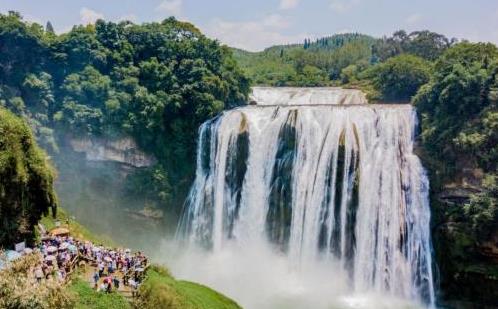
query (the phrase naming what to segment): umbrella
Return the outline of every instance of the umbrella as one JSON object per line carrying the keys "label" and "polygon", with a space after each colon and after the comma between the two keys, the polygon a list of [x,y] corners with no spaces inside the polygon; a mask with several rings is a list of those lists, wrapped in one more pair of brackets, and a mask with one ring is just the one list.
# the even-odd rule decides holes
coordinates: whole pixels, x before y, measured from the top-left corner
{"label": "umbrella", "polygon": [[113,261],[111,260],[113,259],[107,256],[103,259],[106,261],[109,262]]}
{"label": "umbrella", "polygon": [[48,253],[53,253],[57,251],[58,250],[57,247],[53,246],[48,246],[50,247],[46,247],[48,248],[46,249]]}
{"label": "umbrella", "polygon": [[66,250],[68,248],[69,244],[65,242],[63,243],[59,246],[59,250]]}
{"label": "umbrella", "polygon": [[76,252],[77,251],[77,247],[76,246],[71,244],[71,245],[68,246],[68,250],[73,251],[71,252]]}
{"label": "umbrella", "polygon": [[132,251],[128,248],[126,248],[125,251],[127,253],[131,252]]}
{"label": "umbrella", "polygon": [[60,236],[69,235],[70,232],[69,229],[65,228],[56,228],[52,230],[51,229],[50,234],[53,236]]}
{"label": "umbrella", "polygon": [[6,255],[7,262],[8,261],[12,261],[17,259],[21,257],[22,256],[21,254],[17,252],[12,250],[8,250],[5,255]]}
{"label": "umbrella", "polygon": [[56,257],[52,255],[49,255],[45,257],[45,260],[48,261],[52,261],[56,259]]}

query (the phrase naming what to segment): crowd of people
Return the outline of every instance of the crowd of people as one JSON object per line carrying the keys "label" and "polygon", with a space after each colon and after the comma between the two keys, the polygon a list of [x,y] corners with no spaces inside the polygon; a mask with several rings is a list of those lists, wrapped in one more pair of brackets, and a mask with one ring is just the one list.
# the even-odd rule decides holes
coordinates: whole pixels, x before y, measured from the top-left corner
{"label": "crowd of people", "polygon": [[[101,291],[111,292],[114,289],[118,290],[121,283],[126,286],[130,286],[134,294],[142,279],[143,273],[148,262],[147,257],[140,252],[133,253],[128,249],[113,249],[100,246],[93,246],[90,242],[81,248],[81,254],[89,259],[97,268],[93,275],[95,288]],[[100,279],[103,279],[102,283],[99,285]]]}
{"label": "crowd of people", "polygon": [[55,278],[63,282],[71,271],[81,263],[95,267],[95,271],[92,276],[94,288],[100,291],[112,293],[113,289],[118,290],[121,284],[129,287],[134,295],[142,279],[144,271],[148,263],[148,259],[142,252],[132,253],[130,249],[124,249],[108,248],[100,245],[96,245],[91,242],[78,240],[68,236],[50,236],[45,238],[35,250],[40,252],[43,257],[42,261],[35,269],[35,278],[39,283],[44,279]]}
{"label": "crowd of people", "polygon": [[56,278],[57,280],[64,281],[75,265],[78,255],[78,247],[80,242],[70,237],[53,236],[55,237],[46,237],[36,250],[40,252],[43,258],[40,264],[35,268],[35,277],[39,283],[44,277],[45,279]]}

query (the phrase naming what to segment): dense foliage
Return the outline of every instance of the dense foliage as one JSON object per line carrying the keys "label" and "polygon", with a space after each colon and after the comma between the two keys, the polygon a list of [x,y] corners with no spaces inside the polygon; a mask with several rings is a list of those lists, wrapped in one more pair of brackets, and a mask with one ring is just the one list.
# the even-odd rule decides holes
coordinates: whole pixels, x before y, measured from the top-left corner
{"label": "dense foliage", "polygon": [[304,44],[299,44],[283,46],[275,46],[258,53],[253,53],[239,50],[235,50],[235,56],[242,67],[255,84],[277,86],[318,86],[329,85],[340,76],[341,70],[352,64],[363,62],[368,63],[371,57],[371,47],[375,39],[369,36],[358,34],[342,34],[320,39],[313,42],[307,39]]}
{"label": "dense foliage", "polygon": [[16,242],[26,240],[30,243],[34,238],[34,228],[43,214],[47,213],[50,208],[54,209],[57,205],[57,200],[53,190],[54,172],[49,163],[46,155],[37,145],[29,127],[23,120],[4,109],[0,107],[0,247],[11,245]]}
{"label": "dense foliage", "polygon": [[390,58],[385,62],[372,67],[365,74],[371,81],[376,89],[382,94],[384,100],[395,101],[409,101],[416,93],[420,87],[429,81],[431,66],[426,60],[416,56],[408,54],[404,54]]}
{"label": "dense foliage", "polygon": [[244,101],[249,90],[248,82],[239,69],[229,49],[204,36],[193,25],[170,18],[160,23],[149,23],[138,25],[128,22],[113,23],[100,20],[94,25],[76,26],[69,32],[58,36],[49,29],[45,30],[39,25],[24,22],[19,14],[11,12],[0,17],[0,104],[27,118],[30,122],[43,146],[56,152],[64,135],[112,137],[122,135],[130,135],[135,137],[140,146],[157,157],[160,163],[150,171],[149,176],[153,177],[155,185],[144,187],[146,196],[155,196],[158,201],[168,202],[170,197],[187,187],[192,177],[196,134],[199,124],[226,108],[240,104]]}
{"label": "dense foliage", "polygon": [[482,191],[475,195],[464,209],[466,217],[472,224],[477,240],[484,240],[497,230],[498,222],[497,178],[498,150],[498,48],[491,44],[479,44],[461,43],[449,49],[436,61],[433,75],[430,82],[423,86],[413,101],[422,115],[422,136],[424,144],[431,157],[443,163],[444,169],[438,169],[440,178],[463,178],[465,169],[479,169],[482,175]]}
{"label": "dense foliage", "polygon": [[[344,85],[362,88],[371,94],[371,98],[390,100],[409,100],[416,92],[420,86],[428,81],[430,62],[438,58],[444,51],[455,43],[455,39],[449,39],[440,34],[428,31],[416,31],[408,34],[402,30],[395,32],[392,36],[379,39],[356,33],[334,35],[312,41],[306,38],[303,44],[298,44],[283,46],[274,46],[257,53],[235,50],[235,56],[248,76],[258,85],[283,86],[319,86]],[[383,74],[377,78],[372,78],[378,73]]]}

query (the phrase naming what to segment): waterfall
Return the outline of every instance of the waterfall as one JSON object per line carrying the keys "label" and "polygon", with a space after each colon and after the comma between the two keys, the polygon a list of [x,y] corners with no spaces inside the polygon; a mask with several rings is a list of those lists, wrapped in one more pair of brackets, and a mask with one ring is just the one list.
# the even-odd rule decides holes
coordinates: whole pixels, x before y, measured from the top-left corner
{"label": "waterfall", "polygon": [[416,112],[410,105],[368,105],[361,91],[332,88],[304,89],[300,88],[255,88],[252,97],[256,104],[231,110],[203,124],[199,131],[196,176],[178,230],[178,235],[192,246],[203,247],[210,252],[216,252],[231,244],[266,243],[295,265],[307,265],[326,260],[334,261],[346,275],[348,284],[353,292],[378,292],[429,306],[434,306],[433,276],[431,267],[430,212],[428,197],[428,179],[418,157],[413,153]]}

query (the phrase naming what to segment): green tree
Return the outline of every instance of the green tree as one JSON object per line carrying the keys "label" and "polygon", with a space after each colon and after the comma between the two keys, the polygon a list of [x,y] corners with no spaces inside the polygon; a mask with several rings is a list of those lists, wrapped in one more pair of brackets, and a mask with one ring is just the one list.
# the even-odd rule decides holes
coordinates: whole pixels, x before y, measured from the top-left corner
{"label": "green tree", "polygon": [[45,31],[52,34],[55,34],[55,32],[51,22],[49,21],[48,20],[45,28]]}
{"label": "green tree", "polygon": [[31,243],[34,239],[34,227],[38,222],[43,214],[47,213],[50,208],[54,211],[57,205],[57,199],[53,188],[54,172],[45,154],[37,145],[29,127],[24,121],[0,107],[0,212],[2,216],[0,223],[0,246],[9,246],[16,242],[26,240]]}
{"label": "green tree", "polygon": [[389,59],[385,62],[372,67],[367,74],[371,79],[375,87],[383,96],[383,100],[394,101],[408,101],[414,96],[420,87],[429,81],[431,70],[431,64],[421,58],[411,55],[400,55]]}

